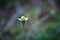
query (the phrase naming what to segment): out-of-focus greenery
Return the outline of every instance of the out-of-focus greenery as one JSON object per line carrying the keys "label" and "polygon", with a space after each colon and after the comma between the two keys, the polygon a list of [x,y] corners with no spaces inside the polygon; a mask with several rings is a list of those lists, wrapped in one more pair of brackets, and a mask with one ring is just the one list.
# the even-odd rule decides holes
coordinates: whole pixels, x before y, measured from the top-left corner
{"label": "out-of-focus greenery", "polygon": [[[47,11],[47,15],[48,13],[51,19],[48,19],[47,21],[48,27],[46,29],[42,28],[41,27],[38,33],[34,35],[29,37],[29,40],[58,40],[58,38],[60,35],[60,28],[59,30],[60,24],[60,18],[59,11],[58,13],[55,9],[55,14],[53,15],[50,14],[50,10],[53,9],[48,5],[44,5],[43,8],[44,9]],[[26,32],[27,34],[27,30],[26,29],[22,30],[20,30],[22,26],[21,22],[19,21],[17,21],[17,25],[16,25],[14,29],[14,27],[11,29],[10,29],[6,32],[5,33],[2,29],[2,35],[5,35],[6,37],[8,31],[8,33],[9,35],[12,40],[16,40],[16,36],[20,34],[20,35],[24,33],[22,32],[23,30],[25,34]],[[34,6],[32,7],[28,10],[28,12],[21,13],[23,14],[19,16],[19,18],[23,15],[24,16],[28,16],[29,18],[29,14],[27,13],[32,12],[30,14],[34,15],[31,17],[35,18],[34,20],[36,20],[37,17],[38,20],[37,13],[37,8],[35,8]],[[0,0],[0,2],[4,2],[8,3],[14,0]],[[2,15],[2,13],[0,16],[1,19]],[[1,25],[0,24],[0,26],[1,26]],[[29,31],[29,30],[28,29],[28,31]]]}

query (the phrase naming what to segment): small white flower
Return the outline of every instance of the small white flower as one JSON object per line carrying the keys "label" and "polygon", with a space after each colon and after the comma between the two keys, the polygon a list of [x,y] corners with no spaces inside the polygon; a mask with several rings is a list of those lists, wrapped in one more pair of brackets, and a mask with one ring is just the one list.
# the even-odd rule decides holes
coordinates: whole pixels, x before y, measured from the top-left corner
{"label": "small white flower", "polygon": [[23,21],[27,21],[29,19],[23,16],[20,17],[22,18],[18,18],[18,20]]}

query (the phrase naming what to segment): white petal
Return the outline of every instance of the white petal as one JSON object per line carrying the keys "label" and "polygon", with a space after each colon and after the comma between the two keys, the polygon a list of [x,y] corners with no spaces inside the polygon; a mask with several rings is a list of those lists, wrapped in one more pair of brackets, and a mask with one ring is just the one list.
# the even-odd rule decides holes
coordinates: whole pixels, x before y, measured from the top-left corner
{"label": "white petal", "polygon": [[28,20],[28,18],[25,18],[25,20]]}
{"label": "white petal", "polygon": [[19,18],[17,19],[21,21],[21,19]]}

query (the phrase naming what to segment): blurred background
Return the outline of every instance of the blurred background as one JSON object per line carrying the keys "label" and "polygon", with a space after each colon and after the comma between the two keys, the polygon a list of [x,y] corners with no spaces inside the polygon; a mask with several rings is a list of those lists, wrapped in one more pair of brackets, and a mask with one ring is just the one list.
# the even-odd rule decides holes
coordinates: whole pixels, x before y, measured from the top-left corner
{"label": "blurred background", "polygon": [[[0,40],[60,40],[60,0],[0,0]],[[24,27],[23,28],[22,23],[17,19],[20,18],[22,16],[24,16],[28,18],[28,22],[27,20]]]}

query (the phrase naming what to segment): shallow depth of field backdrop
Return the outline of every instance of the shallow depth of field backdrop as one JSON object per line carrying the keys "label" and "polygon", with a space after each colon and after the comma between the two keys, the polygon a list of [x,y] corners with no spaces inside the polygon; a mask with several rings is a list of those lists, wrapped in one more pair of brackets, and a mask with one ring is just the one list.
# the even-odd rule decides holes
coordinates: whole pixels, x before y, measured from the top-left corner
{"label": "shallow depth of field backdrop", "polygon": [[[59,3],[60,5],[60,0],[0,0],[0,40],[60,40],[60,6]],[[22,21],[20,21],[17,19],[22,17],[20,16],[24,16],[28,18],[28,20],[26,22],[24,28],[23,26],[21,22]]]}

